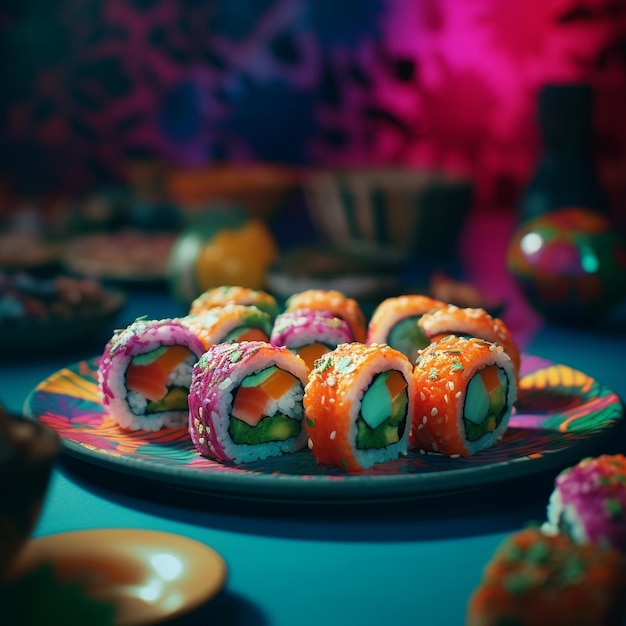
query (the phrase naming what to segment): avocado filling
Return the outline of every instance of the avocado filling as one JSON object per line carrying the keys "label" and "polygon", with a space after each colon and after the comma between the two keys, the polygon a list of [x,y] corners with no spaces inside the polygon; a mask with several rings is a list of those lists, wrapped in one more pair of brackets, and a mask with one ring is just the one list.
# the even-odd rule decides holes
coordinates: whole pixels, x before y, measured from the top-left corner
{"label": "avocado filling", "polygon": [[428,346],[430,342],[418,324],[418,322],[421,316],[410,316],[396,323],[391,329],[388,336],[388,344],[408,357],[411,362],[415,363],[418,351]]}
{"label": "avocado filling", "polygon": [[362,449],[381,448],[400,441],[405,431],[407,420],[408,392],[406,381],[400,372],[393,370],[389,370],[376,375],[363,396],[360,412],[356,422],[357,429],[356,438],[356,447]]}
{"label": "avocado filling", "polygon": [[287,440],[300,434],[301,430],[303,385],[300,380],[292,374],[274,365],[244,377],[234,394],[231,416],[228,432],[233,442],[238,445],[248,444],[253,445]]}
{"label": "avocado filling", "polygon": [[502,420],[507,410],[507,399],[509,382],[505,371],[494,364],[484,368],[474,375],[468,384],[463,413],[463,421],[467,440],[473,442],[494,431]]}
{"label": "avocado filling", "polygon": [[263,417],[256,426],[252,426],[241,420],[233,417],[230,422],[229,429],[229,433],[233,442],[239,445],[246,444],[252,445],[286,440],[292,437],[296,437],[301,432],[301,422],[280,414],[274,414],[276,415]]}
{"label": "avocado filling", "polygon": [[146,405],[145,414],[151,414],[170,411],[184,411],[188,409],[188,398],[189,392],[188,388],[176,386],[169,388],[165,396],[158,401],[150,402]]}

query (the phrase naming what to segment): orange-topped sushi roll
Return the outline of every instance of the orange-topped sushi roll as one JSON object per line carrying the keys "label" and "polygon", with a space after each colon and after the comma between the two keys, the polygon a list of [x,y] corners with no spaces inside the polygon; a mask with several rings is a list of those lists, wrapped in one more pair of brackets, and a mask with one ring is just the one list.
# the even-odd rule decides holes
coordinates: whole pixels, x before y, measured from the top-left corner
{"label": "orange-topped sushi roll", "polygon": [[466,608],[466,626],[501,626],[505,625],[536,626],[619,626],[623,625],[626,608],[626,564],[621,554],[610,546],[589,544],[578,545],[566,535],[545,536],[538,528],[530,526],[505,538],[485,567],[479,584],[471,595]]}
{"label": "orange-topped sushi roll", "polygon": [[353,335],[353,341],[366,342],[367,324],[365,316],[358,302],[354,299],[349,297],[337,290],[311,289],[296,293],[289,297],[285,304],[285,310],[290,311],[298,309],[325,310],[346,321],[349,325]]}
{"label": "orange-topped sushi roll", "polygon": [[495,444],[506,431],[517,395],[517,387],[512,361],[501,346],[476,338],[466,338],[449,335],[425,348],[418,357],[413,374],[415,397],[413,413],[411,439],[415,447],[425,452],[435,452],[450,456],[468,456]]}
{"label": "orange-topped sushi roll", "polygon": [[390,297],[382,301],[373,312],[368,325],[367,343],[385,343],[405,354],[414,365],[419,351],[427,346],[430,342],[423,329],[418,322],[423,315],[432,311],[444,307],[445,303],[425,295],[417,294],[409,294],[400,296]]}
{"label": "orange-topped sushi roll", "polygon": [[229,304],[248,305],[256,306],[260,310],[266,312],[273,321],[279,312],[279,307],[276,298],[266,291],[240,286],[221,286],[208,289],[193,300],[190,306],[189,315],[198,315],[210,309],[224,306]]}
{"label": "orange-topped sushi roll", "polygon": [[196,315],[187,315],[180,320],[197,335],[204,345],[205,349],[215,344],[232,341],[263,341],[268,342],[272,327],[272,322],[269,315],[255,306],[249,305],[230,304],[219,307],[214,307]]}
{"label": "orange-topped sushi roll", "polygon": [[343,343],[320,358],[311,372],[304,392],[305,427],[309,437],[309,447],[319,464],[337,466],[348,471],[357,471],[395,458],[407,452],[413,401],[412,367],[406,356],[386,345],[367,345],[359,343]]}
{"label": "orange-topped sushi roll", "polygon": [[519,379],[521,356],[516,343],[509,329],[501,319],[492,316],[483,308],[462,308],[449,304],[422,315],[418,323],[426,336],[433,342],[447,335],[456,335],[479,338],[502,346],[513,362],[516,378]]}

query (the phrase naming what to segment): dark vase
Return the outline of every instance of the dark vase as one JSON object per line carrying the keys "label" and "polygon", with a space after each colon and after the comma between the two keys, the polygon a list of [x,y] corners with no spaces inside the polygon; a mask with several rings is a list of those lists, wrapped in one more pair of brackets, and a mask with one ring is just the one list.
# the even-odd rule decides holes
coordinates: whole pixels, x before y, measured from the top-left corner
{"label": "dark vase", "polygon": [[540,90],[538,98],[538,123],[543,143],[543,149],[535,170],[521,197],[519,205],[519,219],[520,223],[560,208],[577,207],[608,214],[608,200],[597,176],[593,145],[593,89],[587,84],[548,84]]}

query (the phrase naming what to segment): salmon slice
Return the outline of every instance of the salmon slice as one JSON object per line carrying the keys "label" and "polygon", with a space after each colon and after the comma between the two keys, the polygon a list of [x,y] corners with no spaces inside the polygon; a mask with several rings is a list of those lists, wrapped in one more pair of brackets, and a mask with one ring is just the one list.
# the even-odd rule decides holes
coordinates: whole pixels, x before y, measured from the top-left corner
{"label": "salmon slice", "polygon": [[243,421],[254,428],[266,414],[266,410],[271,400],[267,392],[260,386],[246,387],[240,386],[237,392],[232,408],[232,416]]}
{"label": "salmon slice", "polygon": [[170,347],[150,363],[138,364],[131,361],[126,372],[126,385],[128,389],[142,395],[152,402],[162,399],[167,394],[167,381],[172,370],[188,358],[190,352],[188,348],[179,345],[175,345]]}

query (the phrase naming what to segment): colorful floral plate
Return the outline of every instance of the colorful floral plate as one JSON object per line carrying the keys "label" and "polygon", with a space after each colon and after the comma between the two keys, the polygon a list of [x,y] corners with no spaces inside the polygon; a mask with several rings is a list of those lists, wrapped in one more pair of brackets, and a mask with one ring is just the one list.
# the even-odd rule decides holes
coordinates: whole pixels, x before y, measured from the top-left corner
{"label": "colorful floral plate", "polygon": [[341,470],[317,465],[308,449],[282,457],[241,465],[221,464],[197,455],[185,429],[175,430],[124,432],[108,417],[98,399],[96,380],[96,360],[81,361],[57,372],[39,384],[29,395],[25,404],[25,413],[57,431],[63,439],[63,452],[111,471],[118,471],[177,488],[240,498],[317,501],[349,500],[366,501],[418,497],[483,486],[568,465],[597,452],[608,442],[622,418],[622,404],[618,395],[583,372],[533,356],[524,355],[518,402],[508,430],[499,445],[468,458],[449,458],[436,454],[421,454],[416,451],[397,460],[376,466],[359,474],[347,474]]}

